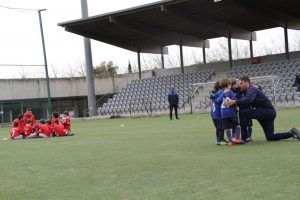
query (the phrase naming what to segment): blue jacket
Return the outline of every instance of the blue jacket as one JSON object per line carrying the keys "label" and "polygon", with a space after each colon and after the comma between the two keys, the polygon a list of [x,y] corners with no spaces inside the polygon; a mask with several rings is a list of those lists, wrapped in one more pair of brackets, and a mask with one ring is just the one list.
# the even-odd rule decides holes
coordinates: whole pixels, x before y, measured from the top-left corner
{"label": "blue jacket", "polygon": [[[245,96],[245,91],[242,91],[238,89],[237,88],[234,92],[236,93],[236,99],[240,99]],[[252,106],[246,105],[240,105],[239,108],[239,110],[242,110],[250,108]]]}
{"label": "blue jacket", "polygon": [[218,103],[221,103],[221,117],[222,119],[227,118],[236,118],[236,113],[234,105],[229,107],[226,107],[225,104],[228,98],[235,100],[236,98],[236,96],[234,92],[232,91],[228,91],[230,92],[224,93],[224,92],[220,94],[217,100]]}
{"label": "blue jacket", "polygon": [[170,91],[168,95],[168,99],[169,105],[178,105],[179,101],[179,98],[176,92],[174,91]]}
{"label": "blue jacket", "polygon": [[245,92],[245,95],[236,101],[236,103],[239,107],[243,107],[262,108],[269,108],[274,109],[274,108],[271,102],[265,95],[262,91],[255,87],[256,86],[251,85]]}
{"label": "blue jacket", "polygon": [[222,102],[219,102],[218,104],[217,100],[219,96],[223,93],[223,90],[219,90],[219,91],[214,94],[213,93],[212,100],[211,111],[211,115],[213,119],[221,119],[221,106]]}

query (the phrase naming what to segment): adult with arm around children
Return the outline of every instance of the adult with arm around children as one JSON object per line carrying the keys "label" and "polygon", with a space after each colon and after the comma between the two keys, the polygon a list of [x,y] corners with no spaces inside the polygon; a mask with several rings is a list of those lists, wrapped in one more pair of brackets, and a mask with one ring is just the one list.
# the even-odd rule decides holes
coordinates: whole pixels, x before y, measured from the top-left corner
{"label": "adult with arm around children", "polygon": [[264,93],[256,87],[250,84],[250,80],[247,76],[239,78],[239,88],[246,93],[241,99],[235,100],[229,99],[224,105],[229,106],[236,104],[237,106],[241,106],[248,107],[247,109],[240,110],[239,115],[242,135],[242,139],[245,141],[247,137],[247,130],[248,120],[255,119],[259,122],[263,129],[265,136],[268,141],[276,141],[284,139],[292,138],[296,138],[300,141],[300,132],[296,128],[292,128],[290,131],[282,133],[274,133],[274,121],[276,117],[276,111],[273,106],[270,100],[266,97]]}

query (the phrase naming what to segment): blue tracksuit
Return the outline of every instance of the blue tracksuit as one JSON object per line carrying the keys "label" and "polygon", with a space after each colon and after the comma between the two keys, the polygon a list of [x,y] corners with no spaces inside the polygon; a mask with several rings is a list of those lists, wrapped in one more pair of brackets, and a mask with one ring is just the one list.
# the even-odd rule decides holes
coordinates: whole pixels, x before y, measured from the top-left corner
{"label": "blue tracksuit", "polygon": [[168,101],[170,105],[178,105],[179,101],[179,98],[176,92],[174,91],[170,91],[168,95]]}
{"label": "blue tracksuit", "polygon": [[274,134],[274,121],[276,117],[276,112],[272,104],[262,91],[255,87],[251,85],[245,92],[245,96],[242,97],[236,101],[236,104],[245,108],[245,109],[240,110],[239,115],[242,134],[242,139],[246,140],[247,136],[247,132],[248,120],[253,119],[257,119],[264,131],[267,141],[275,141],[289,138],[293,137],[293,134],[289,132],[283,133]]}

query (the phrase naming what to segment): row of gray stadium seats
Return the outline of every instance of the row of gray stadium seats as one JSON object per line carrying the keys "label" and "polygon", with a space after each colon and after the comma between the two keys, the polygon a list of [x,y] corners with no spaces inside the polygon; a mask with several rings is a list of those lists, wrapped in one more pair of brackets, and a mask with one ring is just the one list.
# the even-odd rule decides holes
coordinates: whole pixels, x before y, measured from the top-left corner
{"label": "row of gray stadium seats", "polygon": [[140,80],[135,80],[130,83],[118,94],[114,95],[113,98],[108,100],[108,102],[103,104],[99,111],[102,115],[106,115],[121,114],[131,112],[143,112],[147,109],[156,111],[164,110],[168,109],[168,104],[167,95],[171,87],[175,87],[177,91],[180,98],[179,103],[179,107],[183,108],[185,103],[188,99],[189,95],[197,88],[191,84],[210,81],[212,76],[215,74],[213,70],[206,70],[204,71],[200,71],[193,74],[186,74],[174,75],[158,77],[148,78]]}

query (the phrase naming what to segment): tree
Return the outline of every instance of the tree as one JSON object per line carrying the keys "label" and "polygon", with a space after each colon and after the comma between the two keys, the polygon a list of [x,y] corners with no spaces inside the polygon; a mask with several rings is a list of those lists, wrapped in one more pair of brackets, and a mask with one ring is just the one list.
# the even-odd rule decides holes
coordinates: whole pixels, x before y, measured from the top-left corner
{"label": "tree", "polygon": [[109,61],[107,64],[104,60],[103,62],[99,64],[101,65],[95,67],[94,70],[94,74],[95,76],[99,76],[112,75],[117,74],[117,71],[118,67],[114,65],[112,61]]}
{"label": "tree", "polygon": [[128,61],[128,73],[131,74],[132,72],[132,67],[130,61]]}

